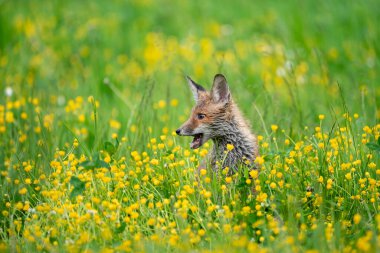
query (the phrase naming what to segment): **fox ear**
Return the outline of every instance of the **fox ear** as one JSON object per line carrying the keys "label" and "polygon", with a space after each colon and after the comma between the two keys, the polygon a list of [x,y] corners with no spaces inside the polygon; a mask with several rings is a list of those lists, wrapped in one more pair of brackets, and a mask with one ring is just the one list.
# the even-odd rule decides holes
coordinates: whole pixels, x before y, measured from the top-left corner
{"label": "fox ear", "polygon": [[214,78],[213,86],[211,90],[211,95],[214,102],[218,102],[227,103],[230,101],[230,93],[226,78],[221,74],[217,74]]}
{"label": "fox ear", "polygon": [[197,102],[200,96],[200,94],[206,91],[202,86],[196,83],[188,76],[186,76],[187,81],[190,87],[194,97],[195,101]]}

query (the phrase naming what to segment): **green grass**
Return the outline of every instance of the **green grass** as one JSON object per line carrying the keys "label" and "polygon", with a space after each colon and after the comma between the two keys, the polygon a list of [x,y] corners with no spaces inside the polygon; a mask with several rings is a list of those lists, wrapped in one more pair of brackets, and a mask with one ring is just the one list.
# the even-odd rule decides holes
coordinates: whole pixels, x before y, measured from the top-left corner
{"label": "green grass", "polygon": [[[380,31],[378,27],[379,1],[288,1],[284,2],[224,1],[219,3],[199,1],[96,1],[0,1],[0,194],[0,250],[5,251],[149,251],[247,251],[292,252],[321,251],[374,252],[379,250],[379,176],[380,95],[379,76]],[[231,178],[208,170],[198,178],[194,171],[213,143],[195,151],[189,150],[189,138],[175,136],[172,132],[186,120],[194,103],[184,77],[188,75],[209,89],[215,73],[223,73],[227,78],[234,98],[260,140],[261,170],[250,183],[243,168]],[[257,195],[249,194],[253,184]]]}

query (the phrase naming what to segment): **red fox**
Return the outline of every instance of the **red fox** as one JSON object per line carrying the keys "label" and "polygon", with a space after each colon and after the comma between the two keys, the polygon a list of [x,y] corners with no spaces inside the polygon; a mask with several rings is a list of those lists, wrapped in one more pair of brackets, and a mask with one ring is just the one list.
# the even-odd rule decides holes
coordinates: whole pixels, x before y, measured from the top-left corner
{"label": "red fox", "polygon": [[[190,145],[190,148],[197,149],[210,139],[214,142],[210,158],[211,165],[213,169],[229,167],[230,172],[235,172],[239,165],[250,164],[249,169],[254,169],[254,161],[258,154],[257,137],[251,133],[249,125],[243,117],[237,106],[232,99],[226,79],[222,74],[215,75],[212,88],[210,92],[206,91],[202,86],[196,83],[189,77],[186,78],[193,94],[196,104],[191,113],[190,118],[175,132],[181,136],[193,136],[194,138]],[[229,147],[227,151],[227,144],[234,145]]]}

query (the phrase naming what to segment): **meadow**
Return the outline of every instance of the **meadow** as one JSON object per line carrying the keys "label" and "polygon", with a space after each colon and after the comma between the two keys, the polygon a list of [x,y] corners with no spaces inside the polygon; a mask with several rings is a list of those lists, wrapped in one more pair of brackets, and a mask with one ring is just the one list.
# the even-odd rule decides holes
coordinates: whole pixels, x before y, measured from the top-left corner
{"label": "meadow", "polygon": [[[380,252],[380,60],[379,0],[360,1],[198,1],[141,0],[83,1],[0,1],[0,252],[330,252]],[[188,75],[209,89],[215,73],[223,73],[227,78],[234,98],[258,137],[261,155],[255,160],[261,170],[248,172],[243,168],[231,177],[225,169],[217,173],[208,168],[196,173],[199,164],[209,153],[211,141],[195,151],[190,149],[191,137],[177,137],[174,132],[188,117],[194,102],[184,76]]]}

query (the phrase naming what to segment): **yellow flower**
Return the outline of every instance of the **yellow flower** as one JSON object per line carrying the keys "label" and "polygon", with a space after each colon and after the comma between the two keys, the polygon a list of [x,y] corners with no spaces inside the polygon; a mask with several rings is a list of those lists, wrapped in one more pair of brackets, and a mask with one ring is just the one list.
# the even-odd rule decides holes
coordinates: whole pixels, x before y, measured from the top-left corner
{"label": "yellow flower", "polygon": [[189,150],[185,150],[184,152],[184,156],[187,157],[189,157],[191,153],[190,152]]}
{"label": "yellow flower", "polygon": [[88,102],[90,103],[94,103],[95,101],[94,97],[93,96],[89,96],[87,99]]}
{"label": "yellow flower", "polygon": [[256,198],[258,200],[256,201],[263,202],[267,199],[268,195],[266,193],[260,192]]}
{"label": "yellow flower", "polygon": [[24,169],[27,173],[28,172],[32,170],[32,166],[30,165],[28,165],[24,167]]}
{"label": "yellow flower", "polygon": [[252,179],[256,179],[258,176],[258,171],[256,170],[251,170],[249,173],[249,174]]}
{"label": "yellow flower", "polygon": [[371,170],[372,169],[376,168],[376,163],[372,162],[368,164],[368,166]]}
{"label": "yellow flower", "polygon": [[361,219],[361,215],[359,214],[355,214],[353,217],[354,224],[356,224],[356,225],[360,223]]}
{"label": "yellow flower", "polygon": [[24,119],[24,120],[28,118],[28,117],[27,113],[23,112],[21,114],[21,118]]}
{"label": "yellow flower", "polygon": [[153,218],[150,218],[149,220],[148,218],[147,225],[152,226],[154,226],[156,222],[157,221]]}
{"label": "yellow flower", "polygon": [[369,126],[365,126],[363,129],[363,131],[369,134],[373,133],[372,132],[372,130]]}
{"label": "yellow flower", "polygon": [[36,32],[36,27],[34,23],[28,19],[27,20],[24,25],[24,32],[28,39],[29,38],[30,38],[34,36]]}
{"label": "yellow flower", "polygon": [[203,176],[207,174],[207,170],[203,169],[201,169],[200,172],[201,175]]}
{"label": "yellow flower", "polygon": [[204,157],[208,154],[208,150],[206,149],[202,149],[199,153],[201,157]]}
{"label": "yellow flower", "polygon": [[227,224],[223,225],[223,232],[225,233],[229,233],[231,230],[231,225],[230,224]]}
{"label": "yellow flower", "polygon": [[275,132],[278,130],[278,125],[273,124],[271,125],[271,129],[274,133]]}
{"label": "yellow flower", "polygon": [[372,231],[367,231],[366,235],[358,239],[358,240],[356,244],[358,248],[361,252],[366,252],[370,251],[371,247],[371,243],[370,241],[373,235],[372,236]]}
{"label": "yellow flower", "polygon": [[121,125],[121,123],[115,120],[111,119],[109,122],[110,127],[117,130],[120,129]]}
{"label": "yellow flower", "polygon": [[178,104],[178,100],[177,99],[173,99],[170,101],[170,105],[173,107],[176,107]]}
{"label": "yellow flower", "polygon": [[5,113],[5,121],[8,123],[13,123],[14,121],[14,117],[13,112],[9,112],[9,111]]}
{"label": "yellow flower", "polygon": [[18,202],[15,206],[18,210],[22,210],[24,205],[23,206],[22,202]]}
{"label": "yellow flower", "polygon": [[104,162],[109,163],[111,162],[111,157],[110,156],[106,156],[104,159]]}
{"label": "yellow flower", "polygon": [[251,208],[248,206],[244,206],[242,209],[242,213],[243,215],[247,215],[251,212]]}
{"label": "yellow flower", "polygon": [[149,162],[153,165],[158,165],[159,163],[160,162],[156,159],[153,159]]}
{"label": "yellow flower", "polygon": [[325,115],[323,114],[321,114],[318,116],[319,120],[323,120],[325,117]]}
{"label": "yellow flower", "polygon": [[137,131],[137,126],[135,125],[131,125],[130,130],[133,134],[134,133]]}
{"label": "yellow flower", "polygon": [[158,103],[158,107],[160,108],[164,108],[166,105],[166,104],[165,100],[160,100]]}
{"label": "yellow flower", "polygon": [[256,156],[255,163],[259,165],[265,164],[264,163],[265,161],[263,157],[259,156],[257,158]]}
{"label": "yellow flower", "polygon": [[230,144],[227,144],[227,150],[230,151],[234,149],[234,145]]}
{"label": "yellow flower", "polygon": [[21,189],[20,188],[19,193],[21,195],[25,195],[28,191],[25,187]]}

